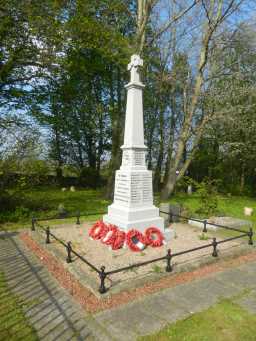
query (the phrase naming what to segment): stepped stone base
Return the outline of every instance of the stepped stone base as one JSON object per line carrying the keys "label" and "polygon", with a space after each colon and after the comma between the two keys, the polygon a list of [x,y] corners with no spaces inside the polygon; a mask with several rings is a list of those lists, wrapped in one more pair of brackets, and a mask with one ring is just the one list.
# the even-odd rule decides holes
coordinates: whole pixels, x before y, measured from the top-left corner
{"label": "stepped stone base", "polygon": [[159,228],[164,233],[164,222],[163,218],[158,216],[159,209],[155,207],[143,209],[144,208],[130,210],[121,207],[115,206],[114,204],[108,207],[108,214],[103,216],[103,222],[116,225],[125,231],[127,231],[133,228],[138,230],[143,233],[146,228],[153,226]]}

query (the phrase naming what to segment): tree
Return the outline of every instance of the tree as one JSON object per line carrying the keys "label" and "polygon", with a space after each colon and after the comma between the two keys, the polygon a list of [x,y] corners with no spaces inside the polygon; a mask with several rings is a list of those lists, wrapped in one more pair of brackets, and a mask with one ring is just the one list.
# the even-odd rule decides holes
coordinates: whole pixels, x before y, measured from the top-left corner
{"label": "tree", "polygon": [[[194,169],[199,167],[206,169],[203,165],[207,161],[212,174],[206,174],[209,176],[222,179],[224,185],[229,192],[238,193],[243,193],[247,186],[251,188],[255,177],[255,135],[256,131],[255,120],[255,88],[256,84],[255,65],[255,32],[247,25],[242,25],[234,30],[228,30],[220,36],[215,46],[212,67],[221,76],[214,79],[213,83],[215,96],[211,99],[211,104],[214,108],[215,112],[215,118],[210,122],[206,128],[203,144],[201,144],[195,160],[192,165]],[[203,150],[207,145],[207,156],[203,154]]]}
{"label": "tree", "polygon": [[33,96],[37,87],[44,79],[49,77],[48,69],[53,67],[53,62],[59,47],[59,29],[63,7],[58,5],[55,1],[48,0],[43,2],[29,2],[24,0],[18,1],[14,0],[0,1],[0,96],[0,104],[1,116],[7,111],[28,110],[32,105],[36,103]]}
{"label": "tree", "polygon": [[[172,155],[170,159],[167,180],[161,194],[162,199],[167,199],[173,191],[176,183],[183,177],[189,166],[194,156],[204,131],[206,125],[212,118],[214,112],[204,99],[204,91],[210,92],[210,84],[207,80],[207,74],[209,71],[209,58],[213,50],[211,50],[215,35],[219,30],[225,19],[237,9],[238,3],[232,0],[224,3],[222,0],[212,0],[207,3],[203,2],[202,4],[205,15],[205,19],[203,23],[200,52],[198,54],[198,62],[194,74],[188,75],[186,84],[184,85],[183,102],[183,111],[182,118],[176,140],[172,142],[173,146],[172,151]],[[210,77],[215,77],[216,75],[210,74]],[[184,161],[184,153],[186,153],[186,158]],[[177,176],[177,171],[179,172]]]}

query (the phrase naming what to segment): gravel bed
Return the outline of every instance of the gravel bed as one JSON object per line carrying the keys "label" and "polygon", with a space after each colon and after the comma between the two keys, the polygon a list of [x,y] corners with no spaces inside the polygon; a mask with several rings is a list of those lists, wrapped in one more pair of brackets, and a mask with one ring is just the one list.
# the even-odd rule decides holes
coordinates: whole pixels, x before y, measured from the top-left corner
{"label": "gravel bed", "polygon": [[[216,236],[217,240],[223,239],[218,236],[217,232],[207,232],[208,240],[200,240],[201,231],[196,228],[192,227],[187,224],[179,223],[173,224],[169,227],[175,229],[175,237],[164,246],[157,248],[148,247],[141,252],[136,253],[127,248],[113,251],[107,246],[98,241],[89,239],[89,230],[93,223],[84,223],[80,225],[68,224],[52,228],[51,231],[58,237],[64,241],[71,241],[73,249],[83,256],[99,269],[103,264],[106,268],[106,272],[133,264],[164,256],[166,255],[167,249],[171,249],[173,253],[193,248],[211,243],[212,237]],[[121,282],[128,281],[135,278],[137,279],[149,274],[165,272],[166,261],[160,261],[155,263],[122,272],[108,276],[108,285],[113,286]],[[195,262],[204,257],[209,256],[212,252],[212,248],[207,248],[186,254],[173,258],[172,265],[191,263]],[[76,264],[77,269],[88,274],[92,278],[98,279],[98,275],[82,261],[74,257],[74,264]],[[218,245],[219,252],[237,246],[244,241],[239,239]],[[64,258],[66,255],[66,251],[59,243],[54,242],[55,247],[62,253]]]}

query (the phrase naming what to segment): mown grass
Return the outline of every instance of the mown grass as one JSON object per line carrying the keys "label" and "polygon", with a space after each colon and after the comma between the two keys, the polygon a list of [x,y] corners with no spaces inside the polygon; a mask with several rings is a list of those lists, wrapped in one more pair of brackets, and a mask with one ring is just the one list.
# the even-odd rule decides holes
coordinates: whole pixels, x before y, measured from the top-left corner
{"label": "mown grass", "polygon": [[[255,233],[256,231],[256,199],[251,197],[241,196],[230,196],[218,195],[218,206],[217,208],[219,216],[227,216],[241,219],[250,221]],[[174,196],[170,201],[173,204],[177,204],[181,206],[189,217],[197,216],[196,212],[201,205],[200,201],[200,197],[195,192],[191,195],[180,193]],[[219,229],[218,234],[223,237],[237,235],[237,232],[228,231],[223,229]],[[251,207],[254,209],[254,213],[250,216],[244,216],[244,207]],[[248,225],[241,229],[248,230]]]}
{"label": "mown grass", "polygon": [[226,299],[213,306],[207,310],[199,313],[194,314],[185,319],[169,325],[156,334],[139,338],[138,341],[165,341],[169,340],[174,341],[255,341],[256,339],[255,332],[256,316],[249,313],[238,305],[231,301]]}
{"label": "mown grass", "polygon": [[[24,191],[21,194],[22,199],[15,213],[11,212],[4,212],[2,216],[2,225],[0,222],[0,230],[3,229],[13,230],[30,226],[31,219],[33,216],[39,219],[43,218],[58,216],[58,206],[63,205],[68,214],[73,215],[79,210],[82,216],[81,220],[87,220],[92,221],[100,218],[103,214],[94,214],[98,212],[106,212],[107,206],[111,203],[104,198],[104,194],[103,190],[78,190],[74,192],[69,191],[63,192],[59,189],[55,188],[42,188]],[[229,216],[251,220],[256,226],[256,202],[255,198],[233,196],[235,197],[218,196],[218,209],[221,215],[225,216]],[[196,210],[200,207],[200,198],[196,193],[192,195],[182,194],[175,194],[170,200],[171,203],[178,204],[185,208],[190,216],[194,214]],[[244,217],[243,210],[245,206],[253,207],[255,212],[251,217]],[[157,194],[154,199],[157,205],[159,202],[159,196]],[[61,221],[53,221],[52,223],[56,224]],[[69,221],[74,221],[74,218],[66,220]]]}
{"label": "mown grass", "polygon": [[[61,189],[53,188],[41,188],[39,189],[28,190],[20,193],[22,199],[19,205],[14,212],[4,212],[0,216],[2,223],[0,221],[0,229],[13,230],[30,226],[32,217],[36,217],[38,219],[45,219],[45,218],[58,216],[58,209],[59,205],[63,206],[68,215],[75,215],[79,209],[81,213],[81,220],[95,220],[102,216],[98,213],[106,212],[107,207],[110,203],[109,201],[105,200],[103,191],[97,190],[78,190],[74,192],[68,191],[62,192]],[[63,221],[56,221],[51,222],[50,224],[63,223]],[[69,218],[64,221],[75,221],[75,218]]]}
{"label": "mown grass", "polygon": [[66,210],[69,214],[75,214],[79,209],[81,213],[90,214],[95,212],[99,212],[106,209],[106,208],[109,203],[104,197],[103,192],[99,190],[78,190],[74,192],[69,191],[63,192],[59,189],[36,189],[38,190],[27,191],[23,193],[27,203],[32,209],[32,213],[38,216],[38,218],[43,218],[47,216],[55,216],[58,212],[58,206],[63,205]]}
{"label": "mown grass", "polygon": [[22,340],[31,341],[38,340],[35,330],[30,326],[22,310],[22,306],[24,303],[11,293],[7,285],[6,281],[2,272],[0,272],[0,340],[4,340],[9,341]]}
{"label": "mown grass", "polygon": [[[252,207],[256,211],[256,203],[256,198],[254,198],[243,196],[224,196],[218,195],[218,207],[219,215],[223,215],[230,216],[243,219],[245,218],[244,214],[244,207]],[[192,195],[182,194],[178,193],[170,201],[171,203],[178,204],[188,209],[190,213],[194,213],[200,206],[200,197],[195,193]],[[251,216],[246,218],[256,224],[256,212],[255,213]]]}

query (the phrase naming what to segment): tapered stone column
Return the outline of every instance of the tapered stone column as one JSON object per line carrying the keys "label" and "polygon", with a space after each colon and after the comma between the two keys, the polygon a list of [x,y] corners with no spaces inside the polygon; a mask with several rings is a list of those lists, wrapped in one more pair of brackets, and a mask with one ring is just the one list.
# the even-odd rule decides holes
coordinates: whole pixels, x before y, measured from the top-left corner
{"label": "tapered stone column", "polygon": [[114,200],[113,204],[108,207],[108,214],[103,217],[103,222],[114,224],[126,231],[132,228],[136,228],[142,232],[147,228],[151,226],[158,227],[163,233],[164,227],[164,222],[163,218],[159,217],[159,209],[153,205],[152,172],[146,169],[145,156],[147,148],[144,144],[143,104],[143,92],[144,84],[140,82],[139,67],[143,65],[143,60],[137,55],[133,55],[127,69],[130,70],[130,82],[125,86],[127,90],[127,99],[124,142],[122,149],[122,164],[120,170],[116,171],[115,182]]}

